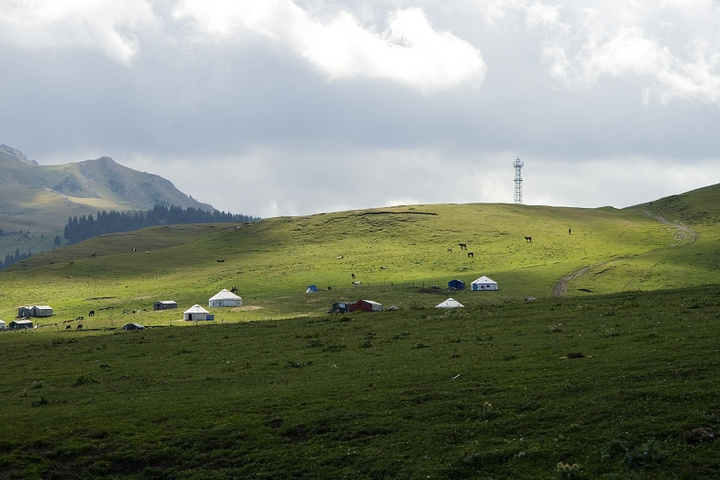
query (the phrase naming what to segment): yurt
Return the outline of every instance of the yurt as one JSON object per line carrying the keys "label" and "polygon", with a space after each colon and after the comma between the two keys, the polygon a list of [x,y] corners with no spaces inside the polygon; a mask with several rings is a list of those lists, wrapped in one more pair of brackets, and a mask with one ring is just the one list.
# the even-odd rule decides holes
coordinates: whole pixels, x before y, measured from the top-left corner
{"label": "yurt", "polygon": [[436,304],[436,308],[444,308],[448,309],[457,308],[461,308],[465,306],[452,298],[448,298],[448,299],[444,301],[437,305]]}
{"label": "yurt", "polygon": [[183,319],[187,321],[204,321],[208,319],[209,312],[199,305],[195,304],[183,313]]}
{"label": "yurt", "polygon": [[208,307],[233,307],[242,306],[242,298],[226,289],[223,289],[215,295],[209,299]]}
{"label": "yurt", "polygon": [[471,283],[471,290],[476,291],[486,291],[499,290],[498,283],[486,276],[482,276]]}

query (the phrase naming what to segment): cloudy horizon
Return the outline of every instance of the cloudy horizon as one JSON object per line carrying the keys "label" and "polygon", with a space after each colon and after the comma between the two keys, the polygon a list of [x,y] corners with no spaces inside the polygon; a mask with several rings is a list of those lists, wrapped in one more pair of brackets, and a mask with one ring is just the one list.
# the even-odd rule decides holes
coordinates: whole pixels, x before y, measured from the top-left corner
{"label": "cloudy horizon", "polygon": [[403,204],[456,203],[513,203],[515,157],[523,159],[523,203],[573,207],[630,206],[720,182],[720,4],[717,0],[560,3],[555,0],[346,1],[326,0],[164,0],[20,2],[0,0],[0,53],[5,68],[0,80],[0,140],[41,164],[69,163],[107,156],[128,167],[165,177],[186,193],[221,210],[260,217],[296,215]]}

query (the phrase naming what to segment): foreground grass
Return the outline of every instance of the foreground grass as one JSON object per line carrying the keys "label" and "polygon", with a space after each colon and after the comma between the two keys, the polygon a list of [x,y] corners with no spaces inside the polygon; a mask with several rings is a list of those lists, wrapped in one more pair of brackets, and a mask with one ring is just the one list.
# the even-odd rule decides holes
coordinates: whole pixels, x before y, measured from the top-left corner
{"label": "foreground grass", "polygon": [[[3,419],[0,425],[0,478],[411,478],[616,479],[711,478],[720,469],[717,441],[695,440],[690,433],[698,427],[717,431],[720,426],[719,286],[681,290],[521,302],[497,296],[461,310],[442,311],[417,304],[392,312],[185,327],[157,327],[138,332],[54,332],[48,329],[0,335]],[[568,359],[566,354],[580,352],[584,357]]]}

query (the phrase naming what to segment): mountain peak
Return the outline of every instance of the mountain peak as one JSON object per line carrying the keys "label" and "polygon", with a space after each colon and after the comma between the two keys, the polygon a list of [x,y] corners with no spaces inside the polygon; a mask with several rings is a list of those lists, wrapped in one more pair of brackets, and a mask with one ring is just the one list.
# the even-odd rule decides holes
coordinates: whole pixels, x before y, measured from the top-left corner
{"label": "mountain peak", "polygon": [[37,162],[28,159],[21,151],[3,144],[0,144],[0,155],[7,157],[16,159],[22,162],[34,165],[38,165]]}

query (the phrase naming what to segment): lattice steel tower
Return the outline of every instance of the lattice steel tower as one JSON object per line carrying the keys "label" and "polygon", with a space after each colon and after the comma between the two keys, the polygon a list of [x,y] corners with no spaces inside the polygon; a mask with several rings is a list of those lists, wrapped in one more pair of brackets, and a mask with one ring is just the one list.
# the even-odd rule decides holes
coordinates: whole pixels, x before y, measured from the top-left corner
{"label": "lattice steel tower", "polygon": [[524,161],[523,163],[518,156],[514,162],[515,174],[514,184],[515,182],[514,195],[514,204],[522,204],[522,183],[521,170],[524,165]]}

